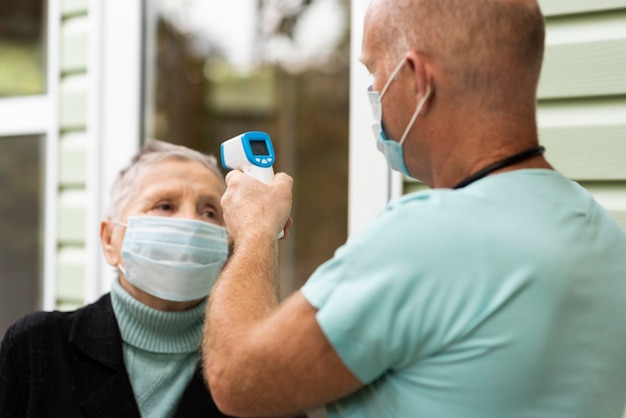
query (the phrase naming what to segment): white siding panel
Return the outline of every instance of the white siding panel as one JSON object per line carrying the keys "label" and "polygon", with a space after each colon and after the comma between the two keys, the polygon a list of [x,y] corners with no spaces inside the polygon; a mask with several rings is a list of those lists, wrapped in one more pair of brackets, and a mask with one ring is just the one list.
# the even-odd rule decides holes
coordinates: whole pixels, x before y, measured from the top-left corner
{"label": "white siding panel", "polygon": [[[75,190],[62,190],[59,195],[58,220],[58,234],[60,246],[67,245],[83,245],[85,238],[85,213],[87,202],[85,191],[80,188]],[[96,231],[91,232],[96,234]]]}
{"label": "white siding panel", "polygon": [[[88,0],[61,0],[61,10],[63,15],[66,16],[85,13],[88,7]],[[105,0],[93,0],[96,1],[107,1]]]}
{"label": "white siding panel", "polygon": [[84,186],[86,179],[86,135],[83,131],[65,133],[61,137],[59,151],[59,181],[62,188]]}
{"label": "white siding panel", "polygon": [[561,15],[568,14],[600,11],[617,9],[626,7],[626,0],[539,0],[543,12],[545,16]]}
{"label": "white siding panel", "polygon": [[86,124],[87,110],[87,79],[85,75],[73,75],[65,78],[61,84],[61,99],[60,114],[61,130],[67,130],[84,129]]}
{"label": "white siding panel", "polygon": [[88,18],[84,16],[74,18],[70,19],[63,24],[61,34],[62,41],[61,50],[61,69],[63,73],[82,71],[86,69],[88,56],[87,52],[88,38]]}
{"label": "white siding panel", "polygon": [[85,252],[83,248],[79,247],[67,247],[60,250],[58,254],[58,278],[57,297],[59,303],[68,304],[77,304],[82,302],[84,282],[83,278],[85,273]]}

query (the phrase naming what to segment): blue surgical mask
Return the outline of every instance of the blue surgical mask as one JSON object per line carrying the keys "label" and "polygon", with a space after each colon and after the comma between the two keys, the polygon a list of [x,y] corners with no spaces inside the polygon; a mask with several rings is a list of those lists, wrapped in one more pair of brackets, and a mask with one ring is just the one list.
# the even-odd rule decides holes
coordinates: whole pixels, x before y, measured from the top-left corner
{"label": "blue surgical mask", "polygon": [[373,91],[371,85],[368,91],[368,95],[374,120],[372,127],[376,141],[377,149],[382,152],[390,168],[394,170],[399,171],[408,176],[411,176],[405,163],[402,146],[407,136],[422,108],[430,96],[430,86],[427,87],[427,91],[424,97],[419,103],[406,128],[400,140],[396,141],[388,137],[384,131],[382,117],[382,98],[391,83],[395,78],[405,62],[404,57],[394,70],[381,91]]}
{"label": "blue surgical mask", "polygon": [[127,224],[115,223],[126,227],[122,248],[123,265],[118,266],[130,284],[156,297],[171,301],[189,301],[203,298],[209,294],[228,256],[228,242],[225,228],[202,221],[176,218],[149,216],[130,216]]}

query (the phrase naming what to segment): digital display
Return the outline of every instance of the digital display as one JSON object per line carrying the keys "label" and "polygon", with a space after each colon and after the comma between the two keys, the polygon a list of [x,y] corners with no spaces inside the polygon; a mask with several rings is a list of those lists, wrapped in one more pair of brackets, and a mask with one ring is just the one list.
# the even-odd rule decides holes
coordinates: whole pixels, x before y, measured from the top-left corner
{"label": "digital display", "polygon": [[268,147],[267,146],[266,141],[262,140],[250,140],[250,145],[253,155],[258,156],[265,156],[269,155]]}

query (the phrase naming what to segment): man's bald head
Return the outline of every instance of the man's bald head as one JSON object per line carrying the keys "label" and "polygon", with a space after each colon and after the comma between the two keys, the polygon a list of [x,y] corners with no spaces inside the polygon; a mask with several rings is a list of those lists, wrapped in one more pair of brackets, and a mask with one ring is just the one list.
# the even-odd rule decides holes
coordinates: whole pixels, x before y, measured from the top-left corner
{"label": "man's bald head", "polygon": [[[437,62],[449,83],[446,87],[454,94],[474,97],[487,105],[501,105],[506,94],[514,94],[527,105],[534,105],[534,96],[543,58],[545,31],[542,15],[536,0],[372,0],[368,14],[368,20],[377,42],[384,46],[386,53],[385,62],[393,66],[407,50],[422,52]],[[518,89],[525,94],[518,96]]]}

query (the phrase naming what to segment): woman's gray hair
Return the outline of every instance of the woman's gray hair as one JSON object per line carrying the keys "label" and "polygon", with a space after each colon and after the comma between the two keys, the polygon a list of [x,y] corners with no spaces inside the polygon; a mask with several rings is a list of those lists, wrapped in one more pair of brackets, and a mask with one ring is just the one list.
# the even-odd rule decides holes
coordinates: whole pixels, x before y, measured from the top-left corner
{"label": "woman's gray hair", "polygon": [[137,181],[147,169],[165,160],[174,160],[196,162],[202,164],[215,175],[225,189],[226,187],[223,174],[218,167],[216,158],[211,155],[204,154],[186,147],[172,144],[158,140],[150,139],[144,145],[137,154],[133,157],[129,166],[121,170],[113,184],[110,197],[111,201],[107,217],[114,220],[119,220],[124,210],[130,201],[132,196],[136,195]]}

